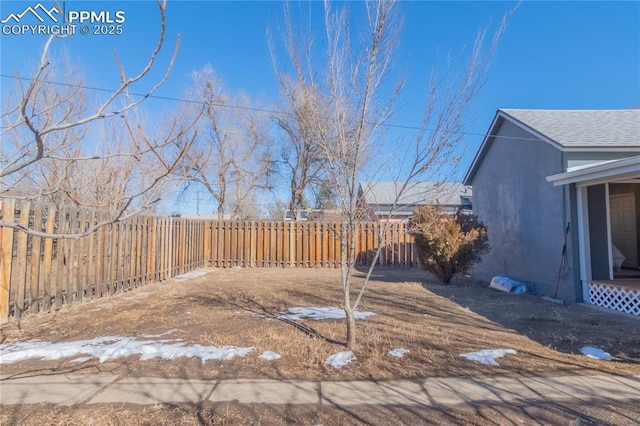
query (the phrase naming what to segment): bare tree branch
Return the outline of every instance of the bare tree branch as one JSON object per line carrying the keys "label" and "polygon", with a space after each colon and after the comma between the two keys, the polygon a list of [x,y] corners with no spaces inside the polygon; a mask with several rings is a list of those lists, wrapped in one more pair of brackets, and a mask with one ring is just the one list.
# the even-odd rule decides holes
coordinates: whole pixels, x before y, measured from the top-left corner
{"label": "bare tree branch", "polygon": [[[187,153],[183,167],[179,170],[179,174],[185,181],[202,185],[216,203],[218,218],[222,219],[230,212],[234,217],[241,218],[248,209],[248,203],[255,195],[256,191],[268,188],[268,178],[271,172],[270,141],[265,127],[266,116],[256,108],[251,107],[251,101],[245,96],[231,97],[225,93],[222,81],[216,75],[211,65],[192,74],[192,87],[189,96],[204,107],[204,111],[198,125],[201,130],[200,135],[192,150]],[[232,104],[235,108],[226,108]]]}
{"label": "bare tree branch", "polygon": [[[50,65],[49,56],[49,51],[52,41],[57,38],[54,34],[48,38],[44,46],[40,59],[39,65],[30,83],[19,104],[20,124],[26,126],[33,136],[33,143],[37,148],[34,155],[18,163],[11,164],[0,169],[0,177],[8,176],[21,170],[44,158],[46,154],[46,143],[44,139],[47,134],[55,133],[77,127],[83,126],[95,121],[119,115],[140,105],[146,98],[157,90],[167,79],[173,66],[179,45],[179,36],[176,42],[173,54],[162,78],[142,97],[135,101],[131,101],[117,110],[107,111],[121,95],[126,92],[131,85],[139,81],[148,74],[155,62],[158,54],[163,47],[166,27],[166,18],[165,14],[166,0],[158,3],[161,20],[161,27],[158,41],[147,63],[139,73],[129,78],[124,78],[124,71],[116,54],[115,58],[121,74],[122,84],[116,89],[111,94],[93,113],[84,117],[68,120],[69,116],[65,115],[55,122],[44,123],[40,129],[36,126],[27,110],[29,106],[33,104],[35,95],[42,90],[43,80],[42,76],[46,68]],[[69,104],[68,99],[59,99],[51,102],[47,108],[43,109],[40,113],[45,113],[52,109],[62,107]]]}

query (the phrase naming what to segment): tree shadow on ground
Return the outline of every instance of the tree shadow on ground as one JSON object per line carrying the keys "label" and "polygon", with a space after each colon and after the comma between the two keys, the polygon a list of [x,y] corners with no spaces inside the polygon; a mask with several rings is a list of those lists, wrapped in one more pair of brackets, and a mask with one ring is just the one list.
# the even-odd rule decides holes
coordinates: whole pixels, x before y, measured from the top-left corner
{"label": "tree shadow on ground", "polygon": [[537,402],[523,401],[510,404],[491,402],[458,406],[414,406],[372,405],[339,406],[326,401],[322,404],[286,405],[244,404],[236,402],[213,403],[205,401],[195,403],[157,404],[153,406],[138,406],[134,404],[96,404],[65,407],[48,404],[36,404],[4,407],[0,419],[3,424],[40,425],[43,418],[54,424],[79,424],[90,419],[94,424],[138,424],[143,417],[145,424],[196,424],[201,426],[232,424],[338,424],[342,425],[439,424],[462,425],[470,424],[483,425],[510,424],[575,424],[598,425],[633,424],[638,422],[637,409],[632,402],[596,401],[580,401],[572,400],[561,402]]}
{"label": "tree shadow on ground", "polygon": [[464,310],[469,310],[487,321],[481,321],[477,317],[472,320],[463,311],[442,307],[451,322],[462,324],[472,322],[474,326],[509,329],[542,345],[569,354],[579,354],[582,347],[587,346],[599,347],[610,353],[618,361],[633,364],[640,364],[640,330],[637,317],[578,303],[565,305],[561,305],[545,301],[541,297],[531,294],[518,295],[501,292],[488,287],[488,283],[465,277],[456,277],[452,284],[446,285],[434,279],[429,273],[419,270],[410,271],[393,268],[379,268],[376,272],[375,281],[402,283],[408,281],[422,282],[423,287],[434,294],[450,300]]}
{"label": "tree shadow on ground", "polygon": [[[245,294],[239,295],[219,295],[201,296],[190,298],[191,303],[197,303],[209,306],[232,306],[237,309],[243,310],[270,319],[279,321],[294,328],[310,337],[320,339],[328,343],[337,345],[346,346],[346,342],[335,340],[323,335],[314,328],[300,322],[283,317],[281,311],[277,308],[273,306],[267,306],[253,297]],[[279,302],[284,303],[284,301]]]}

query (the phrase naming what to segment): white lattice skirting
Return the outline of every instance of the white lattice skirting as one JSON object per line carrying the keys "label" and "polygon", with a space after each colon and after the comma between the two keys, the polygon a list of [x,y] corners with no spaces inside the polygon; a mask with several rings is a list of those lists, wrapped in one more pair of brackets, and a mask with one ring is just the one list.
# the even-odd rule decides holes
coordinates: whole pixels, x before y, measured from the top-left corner
{"label": "white lattice skirting", "polygon": [[594,305],[612,309],[618,311],[640,316],[640,290],[621,287],[620,286],[597,283],[589,283],[589,302]]}

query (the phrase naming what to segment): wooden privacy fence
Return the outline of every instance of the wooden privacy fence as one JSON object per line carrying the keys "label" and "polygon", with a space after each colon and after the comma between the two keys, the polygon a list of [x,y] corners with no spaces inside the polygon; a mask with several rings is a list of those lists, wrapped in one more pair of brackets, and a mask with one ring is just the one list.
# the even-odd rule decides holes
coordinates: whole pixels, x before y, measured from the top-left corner
{"label": "wooden privacy fence", "polygon": [[[0,227],[0,319],[11,317],[20,318],[26,313],[55,310],[90,298],[105,297],[152,282],[160,281],[204,266],[223,267],[338,267],[340,258],[340,223],[244,221],[211,221],[162,217],[138,216],[101,227],[90,235],[76,239],[57,239],[33,235],[6,227]],[[63,234],[81,233],[98,223],[109,220],[108,212],[76,207],[61,207],[11,199],[0,200],[2,220],[22,225],[36,231]],[[414,266],[417,262],[411,237],[402,223],[388,225],[378,264]],[[356,253],[358,265],[370,265],[377,247],[381,225],[377,223],[363,223],[357,231]]]}
{"label": "wooden privacy fence", "polygon": [[[209,265],[216,267],[338,267],[340,260],[340,223],[301,222],[285,221],[281,222],[261,221],[207,221],[205,236],[205,257]],[[418,257],[414,254],[413,237],[407,233],[403,223],[388,224],[384,241],[384,245],[377,263],[381,265],[394,265],[415,266]],[[356,263],[361,266],[371,264],[378,245],[381,223],[361,223],[357,231],[356,246]]]}

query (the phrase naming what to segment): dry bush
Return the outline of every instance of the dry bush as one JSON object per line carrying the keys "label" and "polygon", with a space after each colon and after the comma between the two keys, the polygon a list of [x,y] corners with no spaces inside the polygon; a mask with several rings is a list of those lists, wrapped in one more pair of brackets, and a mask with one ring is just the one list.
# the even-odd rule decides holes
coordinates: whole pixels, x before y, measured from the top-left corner
{"label": "dry bush", "polygon": [[456,273],[464,272],[474,263],[481,260],[481,255],[489,251],[489,246],[486,226],[474,215],[464,214],[444,214],[439,206],[424,206],[414,212],[410,220],[410,227],[415,238],[416,245],[421,263],[425,269],[437,275],[444,283],[449,284]]}

